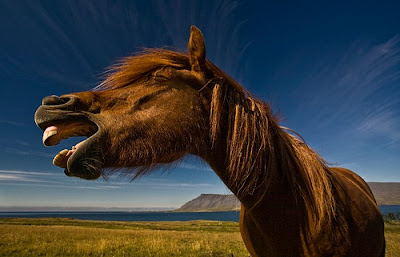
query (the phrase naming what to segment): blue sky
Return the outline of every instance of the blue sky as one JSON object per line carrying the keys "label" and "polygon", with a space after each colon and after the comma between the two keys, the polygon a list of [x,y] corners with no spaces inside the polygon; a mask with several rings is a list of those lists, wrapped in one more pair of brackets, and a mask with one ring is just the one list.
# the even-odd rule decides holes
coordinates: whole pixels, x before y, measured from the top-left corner
{"label": "blue sky", "polygon": [[42,131],[34,125],[33,114],[44,96],[89,90],[98,84],[105,69],[119,58],[139,51],[144,47],[172,47],[179,50],[186,50],[190,25],[198,25],[205,37],[208,58],[235,78],[255,95],[271,104],[284,118],[283,125],[298,131],[311,146],[332,164],[352,169],[368,181],[400,182],[400,15],[400,4],[395,2],[344,1],[331,3],[266,1],[16,1],[0,1],[0,92],[3,97],[0,106],[0,206],[60,206],[103,207],[177,207],[202,193],[230,193],[209,167],[194,157],[189,157],[165,172],[160,171],[134,182],[116,176],[108,180],[86,181],[65,176],[62,170],[51,164],[53,156],[59,151],[76,143],[80,139],[69,139],[55,147],[47,148],[41,144]]}

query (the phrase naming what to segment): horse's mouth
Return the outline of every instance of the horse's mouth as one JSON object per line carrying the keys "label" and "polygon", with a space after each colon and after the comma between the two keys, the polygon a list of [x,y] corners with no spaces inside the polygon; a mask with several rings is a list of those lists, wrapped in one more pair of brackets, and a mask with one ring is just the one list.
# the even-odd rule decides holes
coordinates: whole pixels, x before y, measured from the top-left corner
{"label": "horse's mouth", "polygon": [[[97,130],[97,126],[88,122],[84,122],[80,121],[78,122],[70,122],[63,124],[58,124],[47,127],[44,131],[42,141],[45,146],[51,146],[55,145],[59,143],[64,139],[72,137],[82,136],[91,137]],[[72,156],[86,140],[84,140],[77,144],[78,145],[73,146],[71,150],[65,149],[61,151],[54,157],[53,162],[54,165],[63,168],[67,168],[67,162],[70,156]]]}
{"label": "horse's mouth", "polygon": [[94,122],[87,120],[81,120],[75,121],[67,120],[69,121],[62,122],[48,123],[44,128],[42,141],[45,146],[55,146],[63,140],[71,137],[86,136],[88,138],[78,143],[70,149],[65,149],[61,151],[54,157],[53,162],[54,165],[64,169],[65,174],[68,176],[75,176],[87,179],[97,179],[101,174],[102,167],[101,152],[98,142],[99,134],[98,136],[99,127]]}

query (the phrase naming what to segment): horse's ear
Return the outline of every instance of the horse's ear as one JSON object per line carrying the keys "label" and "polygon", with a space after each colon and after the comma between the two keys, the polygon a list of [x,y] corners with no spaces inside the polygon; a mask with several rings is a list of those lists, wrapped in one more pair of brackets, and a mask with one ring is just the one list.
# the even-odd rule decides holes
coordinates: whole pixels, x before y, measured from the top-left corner
{"label": "horse's ear", "polygon": [[204,78],[206,71],[205,65],[206,51],[205,47],[204,38],[201,32],[197,27],[193,26],[191,26],[191,31],[188,45],[189,59],[191,67],[191,71],[197,73],[196,75],[199,75]]}

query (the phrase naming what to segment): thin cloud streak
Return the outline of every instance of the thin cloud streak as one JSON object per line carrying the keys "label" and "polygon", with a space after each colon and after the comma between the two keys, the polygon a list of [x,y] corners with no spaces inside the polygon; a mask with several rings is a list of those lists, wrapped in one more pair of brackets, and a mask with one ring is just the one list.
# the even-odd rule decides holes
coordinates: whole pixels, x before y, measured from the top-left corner
{"label": "thin cloud streak", "polygon": [[[60,175],[50,173],[42,172],[36,172],[16,170],[0,170],[0,184],[4,186],[7,185],[11,185],[27,187],[35,186],[52,187],[75,188],[86,188],[93,189],[91,188],[106,189],[115,189],[120,188],[120,186],[112,185],[99,185],[97,184],[93,186],[86,186],[66,185],[66,183],[71,183],[71,180],[68,180],[68,182],[53,180],[63,178],[66,176],[59,174]],[[16,181],[21,183],[15,183]]]}
{"label": "thin cloud streak", "polygon": [[20,176],[8,175],[0,174],[0,181],[3,180],[19,180],[21,177]]}
{"label": "thin cloud streak", "polygon": [[194,165],[195,164],[185,163],[181,163],[177,164],[177,167],[187,169],[193,170],[206,171],[213,171],[210,167],[204,164]]}
{"label": "thin cloud streak", "polygon": [[[83,186],[69,185],[65,185],[65,183],[60,182],[39,180],[31,179],[21,176],[0,175],[0,185],[16,186],[20,186],[24,187],[28,186],[43,187],[71,188],[86,189],[106,189],[110,190],[123,188],[122,186],[110,185],[101,185],[91,186],[87,185]],[[215,187],[215,185],[211,184],[202,183],[198,184],[182,183],[165,184],[149,183],[144,183],[142,184],[136,183],[129,186],[135,187],[157,189],[171,189],[194,188],[200,188]],[[34,183],[15,183],[15,181],[22,182],[36,182]],[[9,181],[11,182],[4,182]]]}
{"label": "thin cloud streak", "polygon": [[16,140],[15,143],[26,147],[31,145],[29,142],[21,140]]}
{"label": "thin cloud streak", "polygon": [[[65,188],[72,189],[70,188],[79,189],[100,190],[106,189],[107,190],[119,189],[119,187],[115,186],[83,186],[63,185],[55,184],[33,183],[35,184],[31,184],[28,186],[41,187],[48,187],[53,188],[51,187],[61,188]],[[1,183],[1,185],[15,186],[19,186],[26,187],[27,185],[28,184],[18,183]]]}
{"label": "thin cloud streak", "polygon": [[26,126],[28,126],[24,123],[18,122],[10,120],[0,120],[0,123],[9,125],[21,127]]}
{"label": "thin cloud streak", "polygon": [[215,187],[215,184],[205,183],[177,183],[170,180],[166,180],[157,182],[153,182],[152,180],[148,181],[144,181],[144,182],[139,181],[135,181],[130,183],[124,182],[111,182],[108,184],[112,185],[116,185],[128,187],[144,187],[163,188],[178,188],[178,189],[183,187],[185,188],[210,187]]}
{"label": "thin cloud streak", "polygon": [[22,150],[14,148],[9,147],[5,147],[2,151],[12,154],[28,156],[35,156],[42,157],[53,158],[54,156],[54,154],[52,154],[36,151],[30,151]]}
{"label": "thin cloud streak", "polygon": [[195,184],[187,183],[176,183],[160,184],[150,183],[148,184],[137,184],[140,186],[146,186],[154,188],[178,188],[176,189],[183,188],[202,188],[209,187],[213,187],[216,185],[204,183]]}
{"label": "thin cloud streak", "polygon": [[6,182],[10,181],[27,182],[22,185],[27,186],[29,186],[34,185],[38,183],[55,184],[64,184],[64,182],[57,181],[54,179],[58,179],[62,177],[60,173],[60,175],[50,173],[40,172],[36,172],[17,170],[0,170],[0,179],[1,185],[5,185],[9,184]]}
{"label": "thin cloud streak", "polygon": [[[44,181],[27,177],[24,176],[14,175],[0,174],[0,182],[7,181],[11,181],[28,182],[44,182]],[[0,183],[3,184],[5,183]]]}
{"label": "thin cloud streak", "polygon": [[0,173],[13,174],[20,174],[32,176],[55,176],[60,177],[64,175],[58,175],[54,173],[38,172],[29,171],[15,170],[0,170]]}
{"label": "thin cloud streak", "polygon": [[387,137],[391,139],[393,143],[400,141],[400,129],[398,117],[394,111],[389,110],[380,111],[371,113],[363,120],[358,128],[358,131],[364,134],[369,135],[376,135],[383,136]]}

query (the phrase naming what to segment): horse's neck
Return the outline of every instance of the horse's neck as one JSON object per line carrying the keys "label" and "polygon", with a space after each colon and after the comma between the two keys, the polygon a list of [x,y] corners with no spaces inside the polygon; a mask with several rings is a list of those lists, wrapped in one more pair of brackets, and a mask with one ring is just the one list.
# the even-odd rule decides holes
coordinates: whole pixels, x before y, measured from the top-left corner
{"label": "horse's neck", "polygon": [[[235,188],[229,187],[229,178],[226,172],[226,167],[222,165],[223,161],[218,163],[210,163],[210,165],[221,179],[228,187],[239,199],[242,205],[240,222],[242,235],[251,237],[250,245],[257,244],[263,245],[262,249],[266,248],[265,243],[268,242],[269,248],[278,246],[279,249],[287,248],[287,251],[297,249],[301,249],[300,244],[301,244],[299,235],[300,227],[300,221],[304,218],[303,211],[297,204],[295,199],[287,183],[283,180],[274,184],[266,193],[261,186],[251,195],[246,195],[238,194]],[[287,237],[291,238],[291,250],[287,243]],[[256,256],[264,256],[262,252]],[[271,253],[272,249],[268,249],[268,253]],[[262,199],[259,198],[262,193]],[[275,256],[283,256],[278,254]],[[223,160],[222,155],[220,158]]]}
{"label": "horse's neck", "polygon": [[[259,185],[255,186],[256,189],[250,194],[240,194],[239,189],[230,183],[230,175],[228,171],[227,146],[225,141],[219,141],[214,150],[210,150],[205,158],[211,167],[220,178],[231,191],[232,193],[236,195],[244,206],[249,210],[255,208],[255,204],[261,206],[265,205],[278,206],[283,202],[290,203],[295,201],[288,183],[281,173],[276,170],[270,171],[268,165],[263,172],[274,172],[278,173],[277,180],[274,184],[269,187],[268,188],[267,192],[262,180]],[[222,138],[226,138],[223,135]]]}

